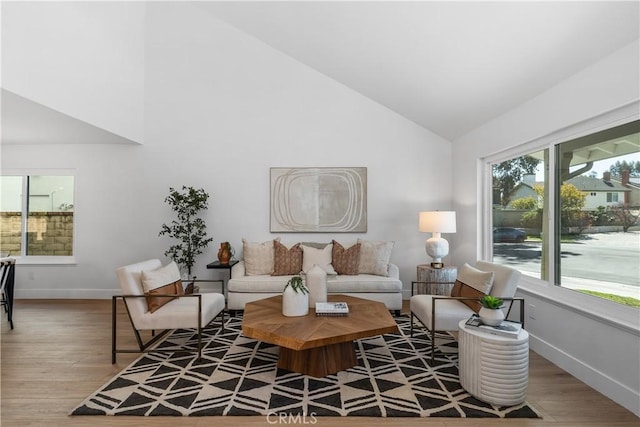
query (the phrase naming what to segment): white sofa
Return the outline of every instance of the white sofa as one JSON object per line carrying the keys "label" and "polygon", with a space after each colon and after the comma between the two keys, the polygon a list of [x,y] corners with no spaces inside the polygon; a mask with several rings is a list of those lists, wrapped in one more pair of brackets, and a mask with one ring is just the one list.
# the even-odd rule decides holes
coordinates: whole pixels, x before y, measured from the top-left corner
{"label": "white sofa", "polygon": [[[327,275],[327,286],[328,294],[341,294],[378,301],[383,303],[398,316],[402,307],[402,283],[399,278],[399,270],[397,266],[389,263],[388,276],[382,276],[369,274],[347,275]],[[231,269],[231,278],[228,283],[228,309],[233,311],[238,310],[244,310],[245,303],[282,294],[285,285],[293,275],[276,276],[268,275],[246,275],[244,260],[240,262]]]}
{"label": "white sofa", "polygon": [[394,245],[393,241],[377,241],[358,239],[354,242],[344,246],[334,239],[329,243],[307,242],[296,243],[290,246],[284,245],[279,237],[262,243],[243,241],[243,260],[232,267],[230,279],[227,286],[228,294],[227,308],[231,311],[244,310],[245,303],[282,294],[285,286],[289,280],[296,275],[303,275],[316,265],[326,272],[328,294],[343,294],[384,303],[388,309],[399,314],[402,307],[402,283],[399,279],[399,271],[397,266],[390,263],[391,252]]}

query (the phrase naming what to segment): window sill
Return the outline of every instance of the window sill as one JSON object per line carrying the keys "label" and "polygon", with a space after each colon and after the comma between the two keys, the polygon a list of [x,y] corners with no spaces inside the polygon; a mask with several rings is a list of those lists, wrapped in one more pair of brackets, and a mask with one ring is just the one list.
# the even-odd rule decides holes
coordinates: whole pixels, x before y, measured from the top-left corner
{"label": "window sill", "polygon": [[16,261],[16,265],[77,265],[75,257],[71,256],[33,256],[23,257],[17,256],[13,257]]}
{"label": "window sill", "polygon": [[617,328],[625,330],[640,337],[640,309],[627,306],[559,286],[555,286],[541,280],[523,275],[518,288],[520,292],[531,295],[550,303]]}

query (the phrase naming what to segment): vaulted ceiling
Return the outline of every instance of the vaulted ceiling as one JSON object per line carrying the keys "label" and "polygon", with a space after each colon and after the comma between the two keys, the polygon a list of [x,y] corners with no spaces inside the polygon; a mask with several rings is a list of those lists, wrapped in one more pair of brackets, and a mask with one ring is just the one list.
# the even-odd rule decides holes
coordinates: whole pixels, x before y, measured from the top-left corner
{"label": "vaulted ceiling", "polygon": [[[533,98],[640,37],[640,1],[536,1],[532,2],[438,1],[255,1],[202,1],[192,3],[202,10],[392,110],[425,128],[452,141]],[[38,142],[68,140],[75,120],[3,90],[3,142]],[[99,142],[110,141],[121,143],[129,140],[105,131],[95,138],[84,138]],[[37,115],[39,126],[24,127],[24,116]],[[80,134],[93,131],[85,122],[76,124]],[[59,138],[52,137],[54,131],[60,134]]]}
{"label": "vaulted ceiling", "polygon": [[198,5],[208,12],[432,131],[448,139],[453,140],[536,96],[595,62],[639,38],[639,2],[544,1],[526,2],[391,1],[313,2],[297,1],[259,2],[203,2]]}

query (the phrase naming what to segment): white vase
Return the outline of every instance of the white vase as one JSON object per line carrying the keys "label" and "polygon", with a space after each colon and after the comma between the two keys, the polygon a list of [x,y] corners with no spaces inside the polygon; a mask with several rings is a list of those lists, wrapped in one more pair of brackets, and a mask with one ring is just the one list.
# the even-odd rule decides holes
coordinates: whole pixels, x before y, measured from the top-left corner
{"label": "white vase", "polygon": [[306,282],[309,292],[309,308],[315,308],[316,302],[327,302],[327,288],[326,271],[316,264],[307,272]]}
{"label": "white vase", "polygon": [[282,300],[282,315],[289,317],[304,316],[308,314],[309,308],[309,294],[294,291],[291,286],[287,286],[283,293]]}
{"label": "white vase", "polygon": [[482,322],[487,325],[496,326],[500,325],[505,318],[504,313],[501,309],[491,309],[482,307],[478,314]]}

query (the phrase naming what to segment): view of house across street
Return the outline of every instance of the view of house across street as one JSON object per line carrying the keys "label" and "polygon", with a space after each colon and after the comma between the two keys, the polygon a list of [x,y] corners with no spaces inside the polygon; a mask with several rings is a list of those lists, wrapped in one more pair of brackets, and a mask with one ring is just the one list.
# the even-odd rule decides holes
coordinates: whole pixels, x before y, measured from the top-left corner
{"label": "view of house across street", "polygon": [[[579,139],[560,144],[555,174],[560,184],[554,186],[544,165],[549,156],[548,149],[493,164],[493,261],[520,269],[523,274],[549,281],[558,285],[640,308],[640,167],[640,146],[637,132],[629,134],[622,130],[619,135],[607,135],[607,138],[594,144],[592,139],[583,141]],[[545,240],[545,235],[556,235],[554,243]],[[552,208],[545,200],[558,200]]]}

